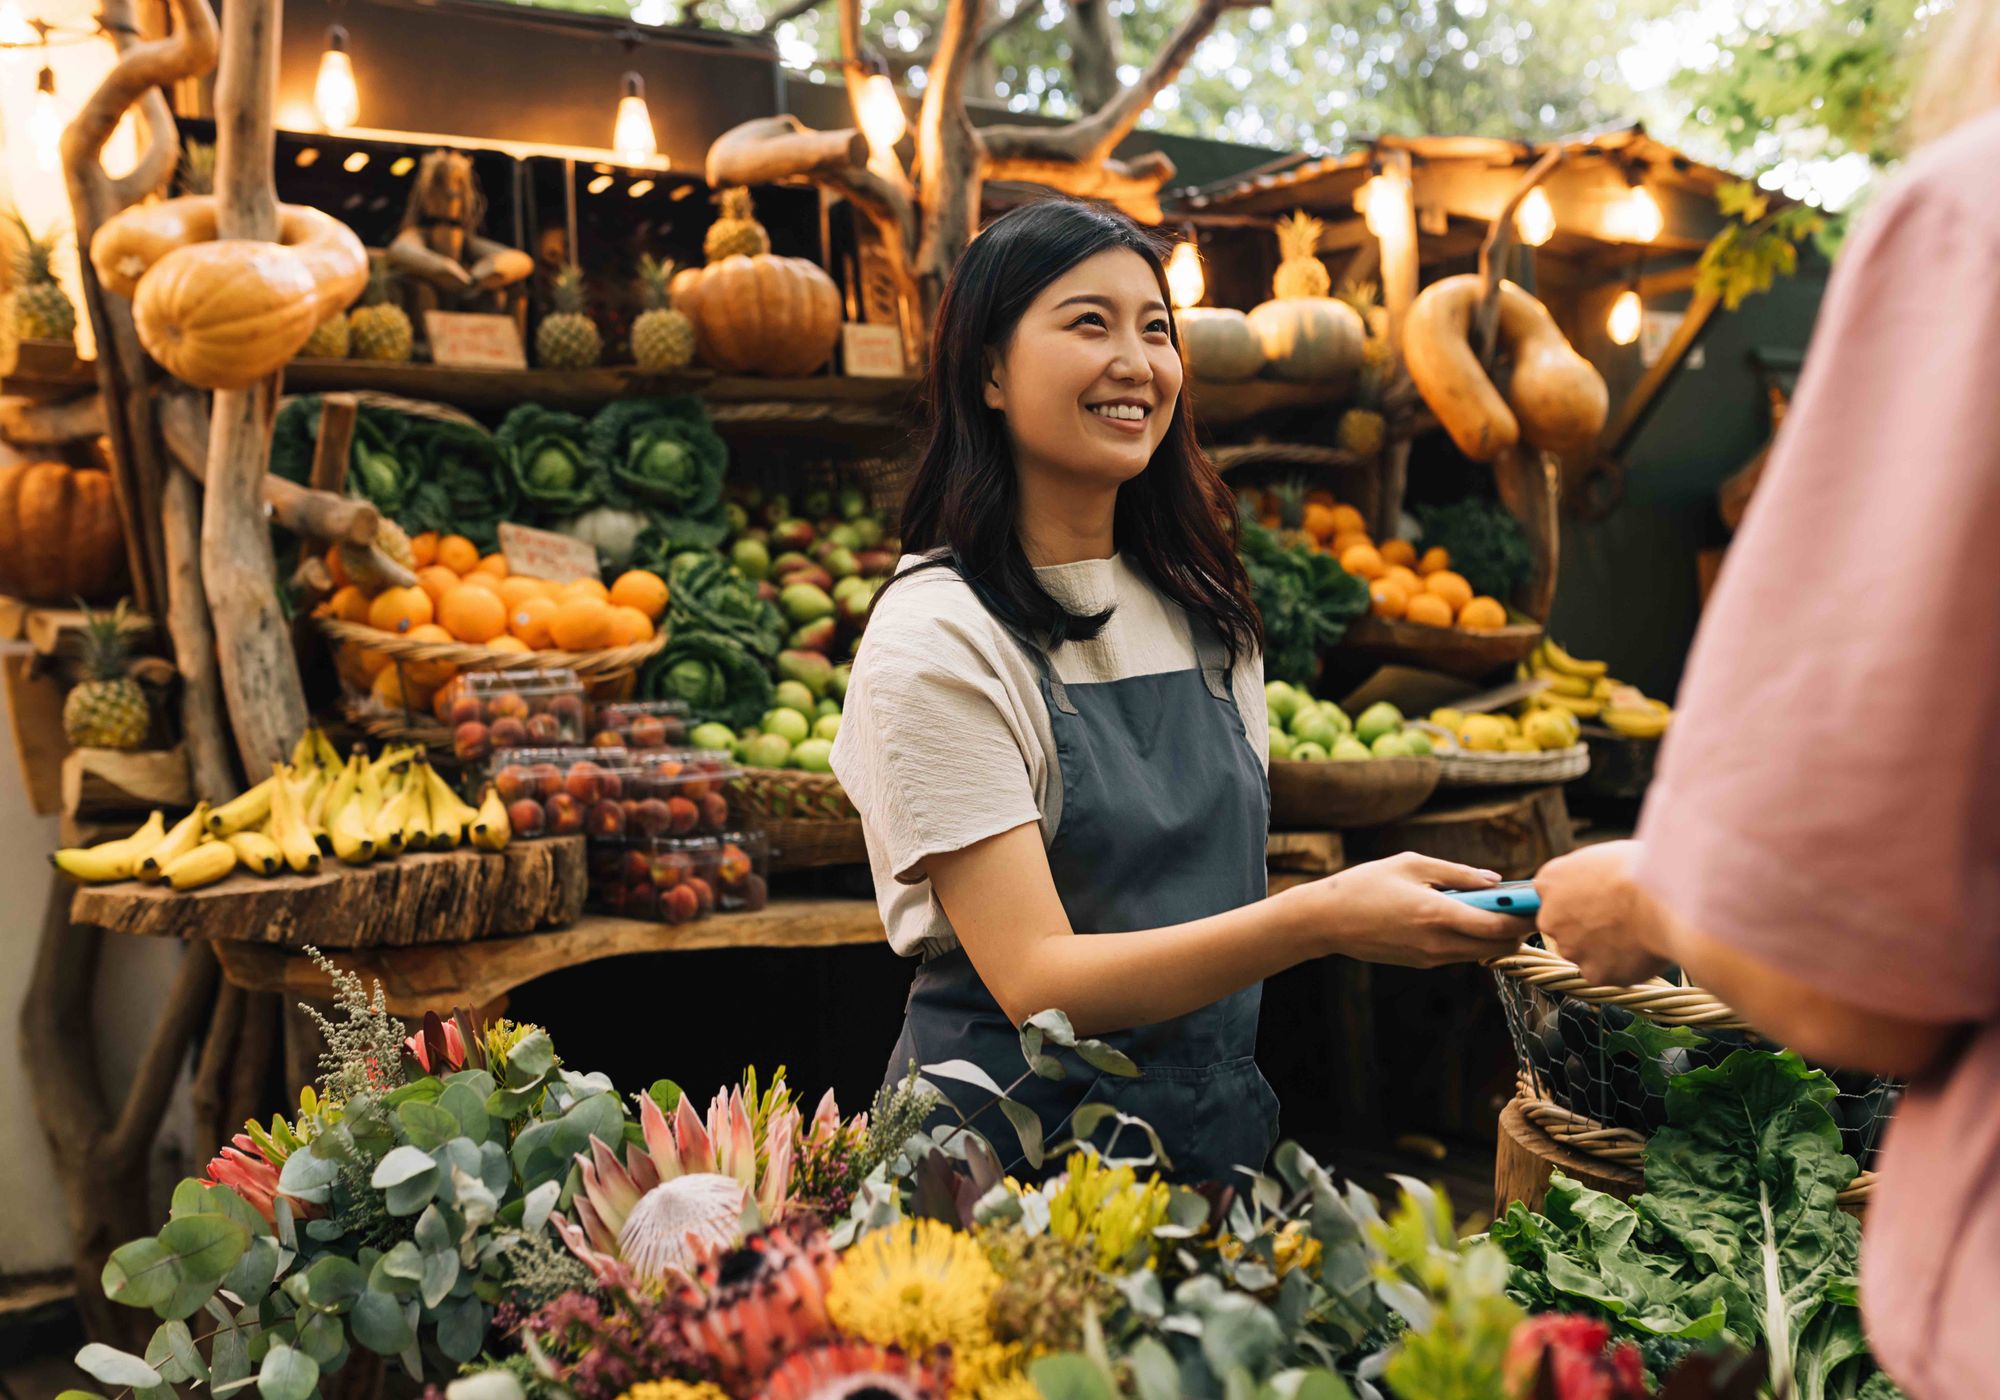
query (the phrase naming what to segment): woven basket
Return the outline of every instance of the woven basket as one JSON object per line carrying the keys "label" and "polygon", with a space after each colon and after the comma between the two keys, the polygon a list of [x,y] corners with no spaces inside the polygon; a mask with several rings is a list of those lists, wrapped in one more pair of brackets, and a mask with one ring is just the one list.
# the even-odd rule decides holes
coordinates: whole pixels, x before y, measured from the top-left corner
{"label": "woven basket", "polygon": [[1590,749],[1583,742],[1561,750],[1547,750],[1535,753],[1514,753],[1464,749],[1452,731],[1424,719],[1412,724],[1431,737],[1435,754],[1441,766],[1440,787],[1492,786],[1567,782],[1586,773],[1590,767]]}
{"label": "woven basket", "polygon": [[587,682],[628,675],[666,646],[664,633],[633,645],[582,652],[555,650],[512,652],[457,642],[445,643],[410,639],[369,626],[330,618],[315,619],[320,627],[333,641],[388,655],[395,663],[448,664],[460,670],[570,669]]}
{"label": "woven basket", "polygon": [[1405,817],[1422,806],[1438,785],[1441,764],[1434,758],[1406,757],[1350,762],[1273,760],[1270,765],[1271,825],[1276,830],[1325,830],[1379,825]]}
{"label": "woven basket", "polygon": [[[1491,963],[1517,1056],[1517,1101],[1527,1119],[1566,1148],[1628,1170],[1640,1167],[1649,1134],[1665,1123],[1663,1086],[1671,1075],[1721,1061],[1731,1050],[1762,1044],[1731,1008],[1705,990],[1657,978],[1633,987],[1608,987],[1590,983],[1572,961],[1531,943]],[[1847,1152],[1861,1169],[1840,1195],[1841,1204],[1856,1208],[1865,1203],[1874,1180],[1873,1161],[1902,1086],[1893,1081],[1836,1071],[1833,1110]]]}
{"label": "woven basket", "polygon": [[862,825],[857,811],[834,775],[795,770],[746,767],[732,783],[731,799],[741,817],[768,836],[772,869],[779,870],[866,863],[867,857]]}
{"label": "woven basket", "polygon": [[848,821],[809,820],[796,821],[758,818],[753,823],[754,829],[763,832],[768,843],[770,866],[774,871],[866,864],[868,859],[862,825],[859,819]]}

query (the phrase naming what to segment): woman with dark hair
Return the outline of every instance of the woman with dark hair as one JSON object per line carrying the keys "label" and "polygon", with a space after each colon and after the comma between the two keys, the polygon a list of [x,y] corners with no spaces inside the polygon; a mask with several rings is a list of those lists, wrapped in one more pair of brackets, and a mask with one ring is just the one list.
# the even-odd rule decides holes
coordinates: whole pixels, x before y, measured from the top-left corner
{"label": "woman with dark hair", "polygon": [[[1233,499],[1198,446],[1182,393],[1183,370],[1158,247],[1124,215],[1066,199],[1013,210],[981,232],[958,265],[939,309],[927,384],[929,437],[903,510],[904,561],[876,602],[846,698],[833,766],[862,815],[884,923],[897,952],[921,959],[888,1077],[899,1080],[911,1065],[966,1060],[1003,1086],[1024,1072],[1017,1026],[1045,1008],[1063,1009],[1080,1035],[1104,1037],[1140,1067],[1137,1078],[1103,1075],[1064,1053],[1065,1078],[1030,1077],[1014,1092],[1055,1142],[1083,1102],[1103,1102],[1153,1125],[1178,1177],[1231,1180],[1235,1166],[1260,1167],[1276,1136],[1278,1103],[1253,1060],[1262,978],[1327,953],[1419,966],[1478,959],[1513,945],[1518,923],[1447,900],[1435,887],[1485,887],[1494,874],[1407,854],[1266,897],[1267,739],[1259,620],[1238,554]],[[992,1108],[972,1120],[1007,1159],[1016,1135]]]}

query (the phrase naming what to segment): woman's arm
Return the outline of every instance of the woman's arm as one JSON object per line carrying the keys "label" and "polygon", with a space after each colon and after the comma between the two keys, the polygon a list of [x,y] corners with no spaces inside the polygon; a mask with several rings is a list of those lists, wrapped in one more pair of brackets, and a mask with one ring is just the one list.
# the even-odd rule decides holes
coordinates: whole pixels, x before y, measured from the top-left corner
{"label": "woman's arm", "polygon": [[1239,909],[1168,927],[1095,938],[1072,931],[1055,887],[1037,824],[1029,822],[956,851],[929,857],[924,866],[937,897],[981,979],[1015,1025],[1049,1007],[1064,1010],[1079,1033],[1090,1035],[1150,1024],[1186,1014],[1298,963],[1330,953],[1407,966],[1427,967],[1490,958],[1515,946],[1525,926],[1522,921],[1470,908],[1439,894],[1434,886],[1477,889],[1498,882],[1492,873],[1409,853],[1362,865]]}

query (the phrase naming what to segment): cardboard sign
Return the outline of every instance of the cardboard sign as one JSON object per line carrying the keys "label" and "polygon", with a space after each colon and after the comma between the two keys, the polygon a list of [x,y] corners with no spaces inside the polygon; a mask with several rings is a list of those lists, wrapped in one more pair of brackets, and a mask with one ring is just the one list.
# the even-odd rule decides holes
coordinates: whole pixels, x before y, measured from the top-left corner
{"label": "cardboard sign", "polygon": [[842,361],[845,373],[850,376],[896,378],[906,373],[902,336],[895,326],[848,322],[842,325]]}
{"label": "cardboard sign", "polygon": [[561,534],[539,530],[509,522],[503,522],[498,526],[499,542],[511,573],[564,582],[585,578],[598,579],[599,571],[596,550],[590,544]]}
{"label": "cardboard sign", "polygon": [[526,360],[518,328],[513,318],[505,315],[430,310],[425,312],[425,324],[433,362],[440,365],[496,369],[526,369]]}

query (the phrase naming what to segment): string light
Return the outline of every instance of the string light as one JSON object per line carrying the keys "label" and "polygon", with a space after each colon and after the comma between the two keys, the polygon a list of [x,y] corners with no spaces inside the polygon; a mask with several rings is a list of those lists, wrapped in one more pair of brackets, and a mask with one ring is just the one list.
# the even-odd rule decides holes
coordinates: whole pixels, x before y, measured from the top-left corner
{"label": "string light", "polygon": [[1539,186],[1529,191],[1516,210],[1514,220],[1517,238],[1525,246],[1540,247],[1546,244],[1556,229],[1555,215],[1546,193]]}
{"label": "string light", "polygon": [[612,144],[614,152],[627,164],[650,164],[657,158],[658,148],[650,114],[644,95],[643,81],[638,73],[629,71],[621,78],[622,88],[615,117]]}
{"label": "string light", "polygon": [[1613,343],[1620,346],[1629,346],[1639,338],[1643,321],[1643,305],[1637,290],[1629,287],[1620,293],[1612,305],[1606,322],[1607,334]]}
{"label": "string light", "polygon": [[634,182],[627,190],[628,196],[632,198],[641,198],[650,193],[655,187],[655,183],[650,179],[641,179]]}
{"label": "string light", "polygon": [[358,174],[366,168],[371,158],[367,152],[358,150],[350,153],[344,160],[341,166],[345,172]]}
{"label": "string light", "polygon": [[598,175],[592,178],[586,187],[589,194],[594,195],[600,195],[610,188],[614,182],[614,177],[608,173]]}
{"label": "string light", "polygon": [[1613,236],[1628,242],[1650,243],[1659,236],[1664,226],[1664,217],[1657,200],[1643,184],[1636,184],[1611,208],[1609,222]]}
{"label": "string light", "polygon": [[1166,275],[1171,297],[1176,309],[1187,309],[1199,304],[1205,292],[1205,280],[1200,255],[1192,239],[1178,242],[1166,266]]}
{"label": "string light", "polygon": [[885,72],[875,71],[863,80],[857,103],[858,120],[869,147],[871,167],[896,165],[895,147],[907,132],[907,119],[899,96],[892,81]]}
{"label": "string light", "polygon": [[327,31],[327,47],[322,55],[314,87],[314,105],[321,124],[327,131],[338,132],[353,126],[359,117],[358,91],[351,59],[346,49],[347,31],[336,23]]}

